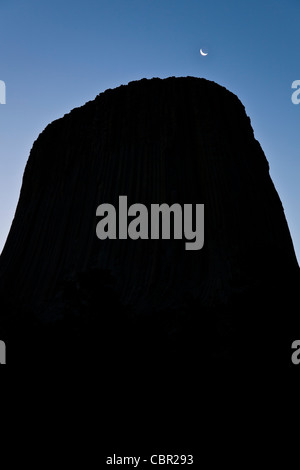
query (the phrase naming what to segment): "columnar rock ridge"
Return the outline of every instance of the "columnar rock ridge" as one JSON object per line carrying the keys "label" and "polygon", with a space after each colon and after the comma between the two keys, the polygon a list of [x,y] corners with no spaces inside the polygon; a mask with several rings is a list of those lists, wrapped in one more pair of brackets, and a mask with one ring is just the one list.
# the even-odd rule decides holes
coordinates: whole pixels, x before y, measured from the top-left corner
{"label": "columnar rock ridge", "polygon": [[[2,302],[0,321],[9,339],[18,330],[34,325],[34,335],[51,328],[52,335],[64,325],[61,335],[89,335],[90,329],[120,342],[121,330],[134,341],[150,345],[152,338],[158,338],[162,345],[171,341],[174,350],[178,351],[182,344],[193,344],[193,355],[204,343],[207,356],[211,339],[221,344],[218,354],[234,358],[242,335],[251,335],[263,343],[263,331],[284,332],[285,341],[289,341],[290,329],[297,321],[293,303],[299,280],[299,270],[281,202],[269,175],[269,166],[259,142],[255,139],[250,121],[242,104],[236,96],[218,84],[201,78],[187,77],[141,80],[100,94],[92,101],[49,124],[34,143],[26,166],[19,200],[10,232],[0,259],[0,291]],[[99,240],[96,235],[96,207],[105,202],[117,206],[119,195],[126,195],[130,203],[205,204],[205,239],[203,250],[187,252],[180,240]]]}

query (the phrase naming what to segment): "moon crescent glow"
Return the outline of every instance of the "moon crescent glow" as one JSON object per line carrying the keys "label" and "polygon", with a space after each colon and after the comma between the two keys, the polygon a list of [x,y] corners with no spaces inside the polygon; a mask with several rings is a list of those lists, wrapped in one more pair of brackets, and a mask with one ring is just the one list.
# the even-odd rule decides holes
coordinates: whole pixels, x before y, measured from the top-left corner
{"label": "moon crescent glow", "polygon": [[208,54],[209,53],[205,53],[201,50],[203,49],[200,49],[200,54],[203,56],[207,56]]}

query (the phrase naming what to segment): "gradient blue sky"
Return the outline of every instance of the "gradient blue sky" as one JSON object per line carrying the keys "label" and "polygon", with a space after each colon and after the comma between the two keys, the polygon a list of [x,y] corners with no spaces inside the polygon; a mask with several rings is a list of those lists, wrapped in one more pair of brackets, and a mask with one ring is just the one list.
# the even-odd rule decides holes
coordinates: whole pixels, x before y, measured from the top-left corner
{"label": "gradient blue sky", "polygon": [[[237,95],[245,106],[252,123],[255,135],[261,144],[270,165],[270,173],[283,204],[297,255],[300,261],[300,186],[299,182],[300,164],[300,105],[291,104],[292,82],[300,79],[299,56],[300,0],[203,1],[199,0],[51,0],[0,0],[0,79],[6,82],[8,102],[0,107],[0,252],[4,244],[12,221],[19,196],[23,173],[33,142],[48,123],[90,100],[106,89],[146,77],[190,76],[203,77],[221,84]],[[208,57],[201,57],[199,52],[201,46],[208,52]]]}

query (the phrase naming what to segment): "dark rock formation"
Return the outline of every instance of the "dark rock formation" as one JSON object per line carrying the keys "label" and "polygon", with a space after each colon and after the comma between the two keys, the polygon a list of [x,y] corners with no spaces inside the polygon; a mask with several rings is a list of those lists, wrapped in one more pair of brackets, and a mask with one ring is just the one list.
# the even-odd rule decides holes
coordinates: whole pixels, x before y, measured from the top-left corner
{"label": "dark rock formation", "polygon": [[[219,85],[203,79],[189,77],[143,80],[102,93],[92,101],[47,126],[33,145],[24,175],[20,197],[12,227],[0,260],[1,329],[12,350],[19,351],[24,337],[32,343],[32,361],[57,358],[79,361],[99,360],[99,347],[104,346],[106,357],[139,356],[152,360],[153,356],[171,361],[179,358],[200,363],[269,363],[288,362],[293,329],[297,323],[296,289],[299,285],[299,271],[282,206],[269,175],[268,163],[259,143],[255,140],[249,119],[237,97]],[[129,204],[140,202],[148,207],[154,203],[205,203],[205,242],[202,251],[185,251],[183,241],[174,240],[99,240],[96,236],[96,207],[105,202],[118,206],[118,195],[127,195]],[[280,352],[272,359],[275,350]]]}

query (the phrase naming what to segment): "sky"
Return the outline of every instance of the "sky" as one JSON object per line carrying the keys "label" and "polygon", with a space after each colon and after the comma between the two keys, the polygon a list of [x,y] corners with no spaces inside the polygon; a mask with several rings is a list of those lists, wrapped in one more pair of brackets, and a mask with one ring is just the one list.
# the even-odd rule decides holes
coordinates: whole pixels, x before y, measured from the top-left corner
{"label": "sky", "polygon": [[[19,196],[24,169],[33,143],[48,123],[91,100],[106,89],[144,78],[178,76],[202,77],[220,84],[237,95],[242,102],[251,121],[255,136],[262,146],[270,166],[270,174],[282,201],[297,256],[300,261],[300,105],[292,104],[292,83],[300,78],[299,56],[300,0],[253,0],[249,1],[217,0],[71,0],[0,0],[0,79],[6,84],[6,104],[0,104],[0,249],[1,253],[12,222]],[[199,54],[200,48],[209,54],[205,58]]]}

